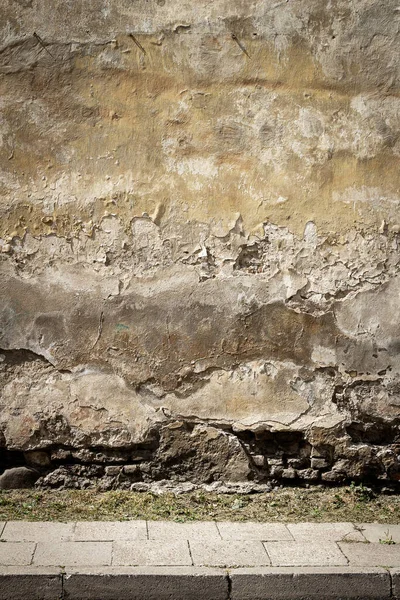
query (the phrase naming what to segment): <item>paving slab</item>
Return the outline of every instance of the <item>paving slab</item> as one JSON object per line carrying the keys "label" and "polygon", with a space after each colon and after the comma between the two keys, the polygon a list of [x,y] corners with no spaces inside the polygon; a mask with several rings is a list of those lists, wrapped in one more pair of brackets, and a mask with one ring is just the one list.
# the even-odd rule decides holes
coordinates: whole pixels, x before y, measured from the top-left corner
{"label": "paving slab", "polygon": [[107,521],[77,522],[75,528],[73,538],[78,541],[102,541],[125,540],[147,540],[147,525],[145,520],[138,520],[136,521],[131,521],[113,522]]}
{"label": "paving slab", "polygon": [[229,541],[212,541],[190,540],[189,544],[194,565],[199,566],[222,567],[257,566],[261,566],[270,565],[270,560],[261,542],[256,540],[240,541],[233,540]]}
{"label": "paving slab", "polygon": [[285,524],[277,523],[235,522],[217,522],[217,527],[222,538],[228,540],[248,540],[271,541],[293,541],[293,537]]}
{"label": "paving slab", "polygon": [[36,544],[32,542],[5,542],[0,544],[0,566],[22,566],[31,564]]}
{"label": "paving slab", "polygon": [[62,596],[62,576],[59,570],[46,568],[40,569],[25,567],[2,567],[0,570],[0,596],[1,600],[56,600]]}
{"label": "paving slab", "polygon": [[52,543],[38,542],[33,559],[33,565],[42,566],[55,566],[59,567],[74,566],[104,566],[111,565],[112,555],[112,542],[59,542],[58,544]]}
{"label": "paving slab", "polygon": [[348,522],[336,523],[308,523],[304,522],[302,523],[288,524],[287,526],[294,539],[297,541],[307,542],[322,541],[326,542],[331,541],[335,542],[342,541],[358,541],[363,542],[365,539],[362,533],[356,529],[354,525]]}
{"label": "paving slab", "polygon": [[155,521],[148,521],[148,535],[150,540],[167,540],[176,539],[174,540],[203,539],[207,540],[210,539],[220,540],[221,538],[217,526],[215,522],[204,522],[182,523]]}
{"label": "paving slab", "polygon": [[192,566],[192,561],[189,549],[188,542],[185,540],[169,541],[168,543],[154,540],[145,540],[147,541],[129,542],[114,542],[113,547],[113,565],[120,566],[133,566],[137,565],[150,566]]}
{"label": "paving slab", "polygon": [[340,543],[338,545],[349,561],[349,566],[371,566],[394,567],[400,567],[400,545],[393,545],[369,543],[360,544],[354,543]]}
{"label": "paving slab", "polygon": [[75,525],[75,523],[47,522],[8,521],[6,524],[0,537],[1,540],[12,541],[20,541],[49,542],[53,541],[56,543],[60,541],[68,541],[72,539]]}
{"label": "paving slab", "polygon": [[327,599],[331,598],[336,600],[341,599],[384,600],[390,598],[391,587],[389,573],[384,569],[354,569],[347,567],[309,567],[285,568],[276,568],[238,569],[230,572],[231,588],[231,600],[298,600],[302,599],[315,600]]}
{"label": "paving slab", "polygon": [[391,540],[396,543],[400,543],[400,525],[394,525],[371,523],[367,524],[363,522],[360,527],[364,536],[369,542],[376,543],[380,543],[380,540]]}
{"label": "paving slab", "polygon": [[344,566],[348,565],[346,557],[342,553],[336,543],[332,542],[266,542],[264,545],[271,559],[272,566]]}
{"label": "paving slab", "polygon": [[226,600],[228,596],[228,581],[226,571],[217,569],[212,569],[188,567],[143,567],[139,568],[117,567],[111,570],[107,569],[101,571],[81,572],[67,572],[64,578],[64,591],[67,598],[83,600],[153,600]]}

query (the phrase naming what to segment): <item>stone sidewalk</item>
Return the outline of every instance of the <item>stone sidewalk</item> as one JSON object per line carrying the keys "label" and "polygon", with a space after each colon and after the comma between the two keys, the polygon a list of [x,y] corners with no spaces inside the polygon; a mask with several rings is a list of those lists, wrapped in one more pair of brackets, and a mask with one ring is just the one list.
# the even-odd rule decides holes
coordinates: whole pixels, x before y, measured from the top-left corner
{"label": "stone sidewalk", "polygon": [[24,600],[68,598],[75,600],[179,599],[240,600],[310,598],[400,598],[400,525],[333,523],[316,524],[312,523],[285,524],[277,523],[200,522],[183,523],[148,521],[102,522],[78,522],[74,523],[9,521],[0,523],[0,600]]}

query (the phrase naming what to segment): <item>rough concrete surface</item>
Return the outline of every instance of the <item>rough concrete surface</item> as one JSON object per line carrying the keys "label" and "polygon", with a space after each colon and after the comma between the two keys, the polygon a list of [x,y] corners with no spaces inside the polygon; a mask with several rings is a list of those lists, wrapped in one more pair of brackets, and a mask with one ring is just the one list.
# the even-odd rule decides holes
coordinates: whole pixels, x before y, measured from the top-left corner
{"label": "rough concrete surface", "polygon": [[[0,11],[0,342],[1,352],[0,463],[9,470],[24,466],[39,471],[38,486],[115,488],[162,479],[208,483],[214,481],[297,481],[334,483],[368,479],[394,484],[400,479],[399,446],[400,367],[399,184],[400,127],[399,12],[398,1],[238,0],[190,3],[179,0],[102,0],[50,3],[45,0],[2,0]],[[0,476],[0,488],[8,487],[13,472]]]}

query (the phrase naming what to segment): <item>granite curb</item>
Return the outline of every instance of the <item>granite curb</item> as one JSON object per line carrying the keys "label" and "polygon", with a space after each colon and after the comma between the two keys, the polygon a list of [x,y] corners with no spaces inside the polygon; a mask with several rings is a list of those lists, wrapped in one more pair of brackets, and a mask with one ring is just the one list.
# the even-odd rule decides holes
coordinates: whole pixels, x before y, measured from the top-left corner
{"label": "granite curb", "polygon": [[93,569],[69,569],[65,571],[58,569],[31,567],[1,567],[0,572],[0,600],[144,600],[217,600],[375,600],[398,599],[400,590],[400,569],[377,568],[319,567],[241,568],[228,570],[214,568],[178,567],[109,567]]}

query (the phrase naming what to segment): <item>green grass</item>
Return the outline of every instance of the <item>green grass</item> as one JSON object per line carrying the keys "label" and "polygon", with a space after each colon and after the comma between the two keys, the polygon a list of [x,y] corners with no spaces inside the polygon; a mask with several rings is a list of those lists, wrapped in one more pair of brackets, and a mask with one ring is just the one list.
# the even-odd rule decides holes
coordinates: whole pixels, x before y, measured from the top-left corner
{"label": "green grass", "polygon": [[0,491],[0,520],[121,520],[138,519],[188,521],[198,520],[269,521],[295,522],[300,521],[329,522],[342,521],[400,523],[400,495],[384,495],[376,496],[366,492],[362,486],[351,486],[338,489],[309,488],[283,488],[267,494],[233,495],[209,493],[198,491],[181,495],[165,494],[158,496],[151,493],[141,493],[125,491],[97,492],[93,490],[77,491],[73,490],[49,491],[26,490]]}

